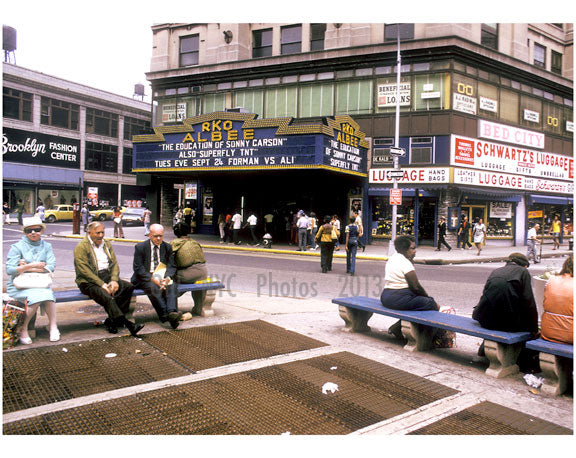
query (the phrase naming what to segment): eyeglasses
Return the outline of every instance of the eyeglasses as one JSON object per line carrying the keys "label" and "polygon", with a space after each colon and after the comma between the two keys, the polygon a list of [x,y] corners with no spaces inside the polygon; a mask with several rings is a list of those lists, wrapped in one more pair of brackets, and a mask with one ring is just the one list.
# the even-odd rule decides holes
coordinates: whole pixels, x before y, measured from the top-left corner
{"label": "eyeglasses", "polygon": [[40,233],[42,230],[42,228],[28,228],[24,229],[24,231],[25,234],[29,234],[34,232],[36,233]]}

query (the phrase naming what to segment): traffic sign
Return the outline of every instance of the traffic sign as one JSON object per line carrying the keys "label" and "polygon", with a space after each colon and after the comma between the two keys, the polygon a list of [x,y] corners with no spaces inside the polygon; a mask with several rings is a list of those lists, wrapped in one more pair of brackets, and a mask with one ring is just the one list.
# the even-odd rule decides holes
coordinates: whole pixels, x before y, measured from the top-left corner
{"label": "traffic sign", "polygon": [[406,153],[405,149],[402,148],[392,147],[390,149],[390,154],[394,156],[397,156],[404,157]]}
{"label": "traffic sign", "polygon": [[405,171],[396,169],[391,169],[386,172],[386,176],[389,180],[398,179],[402,179]]}
{"label": "traffic sign", "polygon": [[390,191],[390,205],[402,205],[402,189],[400,188],[391,188]]}

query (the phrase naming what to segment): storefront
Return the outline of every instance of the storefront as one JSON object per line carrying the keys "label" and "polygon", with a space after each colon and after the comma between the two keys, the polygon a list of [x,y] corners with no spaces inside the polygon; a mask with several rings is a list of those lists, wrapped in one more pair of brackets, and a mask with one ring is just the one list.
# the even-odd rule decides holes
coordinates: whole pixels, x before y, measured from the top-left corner
{"label": "storefront", "polygon": [[277,235],[282,239],[290,225],[293,213],[301,209],[307,212],[315,212],[318,216],[338,214],[342,222],[346,222],[352,208],[364,208],[367,143],[357,124],[348,116],[327,117],[323,123],[293,124],[290,118],[268,119],[257,120],[255,114],[224,112],[218,112],[183,120],[181,125],[156,129],[156,135],[134,136],[133,171],[151,174],[148,199],[164,224],[170,222],[179,204],[183,207],[189,206],[194,212],[194,220],[199,233],[216,233],[218,214],[240,211],[245,219],[253,211],[261,222],[265,214],[273,214]]}
{"label": "storefront", "polygon": [[551,239],[551,224],[555,216],[559,218],[561,223],[560,242],[563,243],[565,237],[571,236],[573,232],[573,198],[569,197],[563,197],[539,195],[530,195],[528,201],[527,213],[528,227],[531,227],[538,222],[543,230],[543,235],[545,239]]}

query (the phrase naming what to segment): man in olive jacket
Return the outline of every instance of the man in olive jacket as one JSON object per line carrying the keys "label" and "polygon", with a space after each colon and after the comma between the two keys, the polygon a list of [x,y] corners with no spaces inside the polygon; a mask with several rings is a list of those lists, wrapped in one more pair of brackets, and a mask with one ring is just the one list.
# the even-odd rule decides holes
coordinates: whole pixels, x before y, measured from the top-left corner
{"label": "man in olive jacket", "polygon": [[74,250],[74,263],[76,275],[76,282],[81,292],[103,306],[109,316],[104,323],[108,331],[114,334],[118,332],[118,327],[125,326],[134,337],[145,326],[136,324],[128,320],[125,316],[129,311],[130,302],[134,288],[132,284],[119,278],[119,266],[111,243],[104,239],[105,228],[101,222],[92,222],[87,227],[87,234]]}

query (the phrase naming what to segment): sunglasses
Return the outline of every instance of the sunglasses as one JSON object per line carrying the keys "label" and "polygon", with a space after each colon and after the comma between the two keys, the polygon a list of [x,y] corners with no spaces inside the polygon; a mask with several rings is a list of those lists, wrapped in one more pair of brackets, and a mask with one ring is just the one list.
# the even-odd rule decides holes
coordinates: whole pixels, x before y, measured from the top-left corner
{"label": "sunglasses", "polygon": [[34,232],[36,233],[40,233],[42,230],[42,228],[28,228],[24,229],[24,231],[25,234],[29,234]]}

